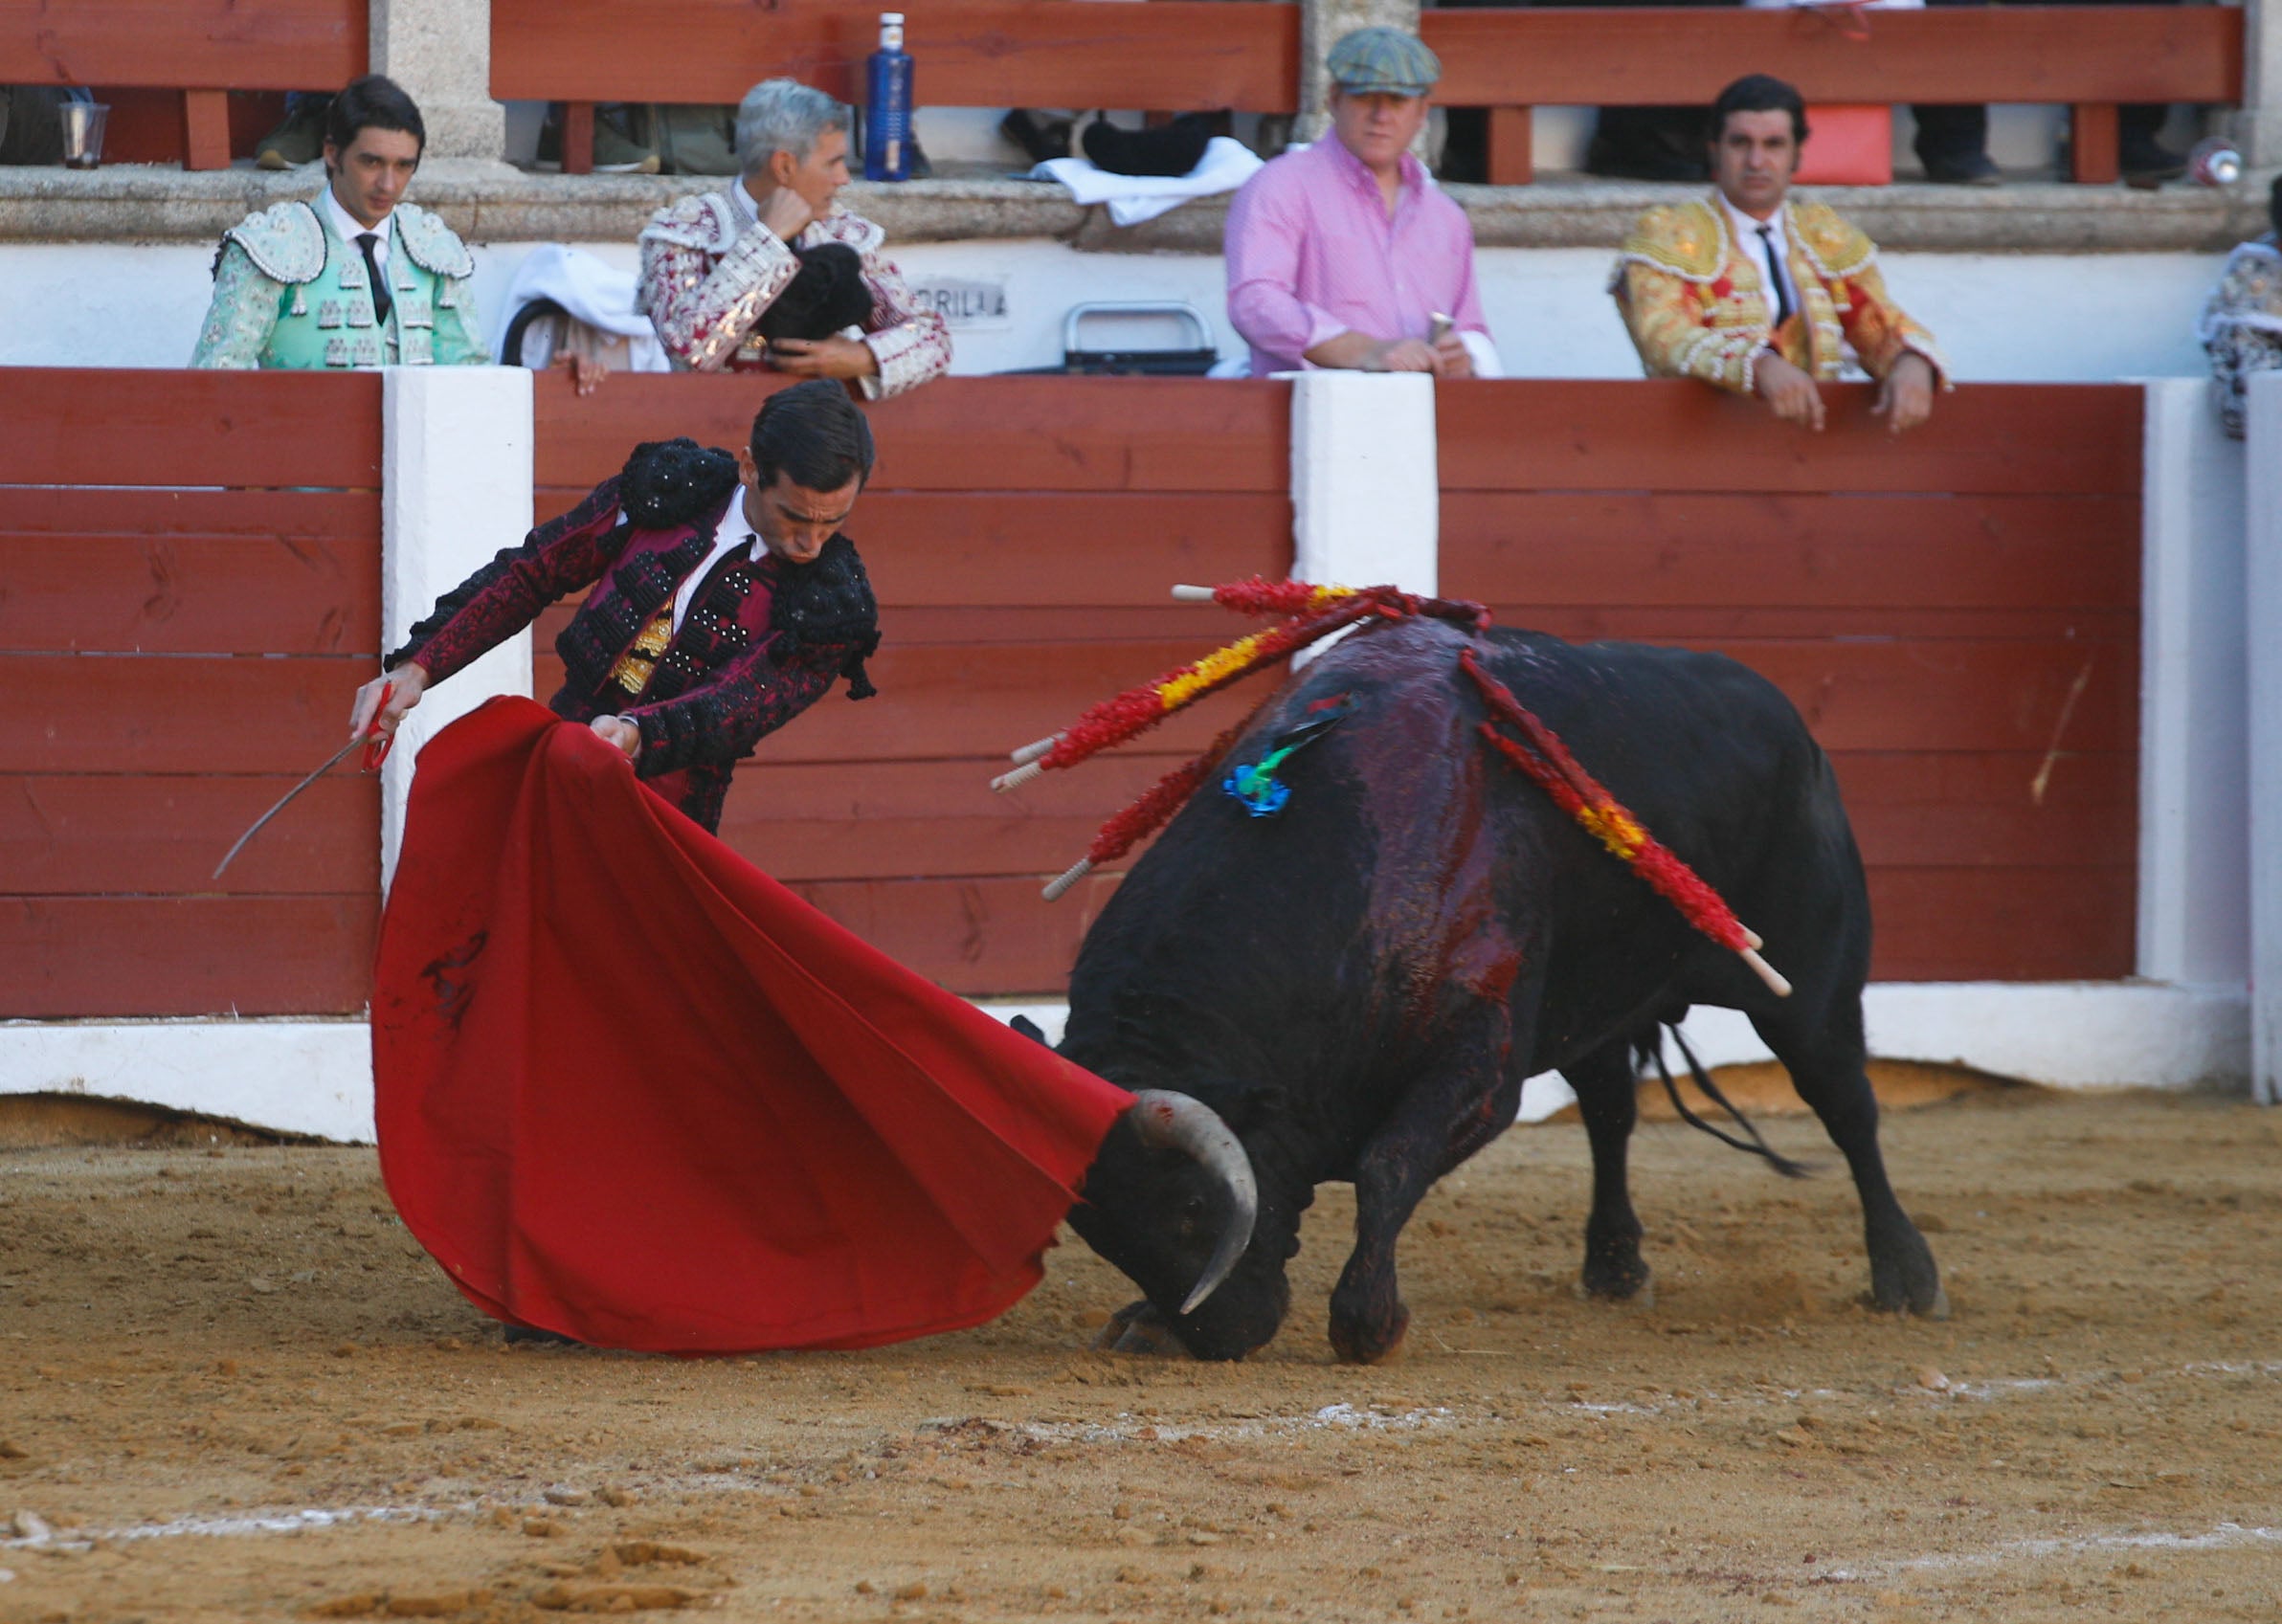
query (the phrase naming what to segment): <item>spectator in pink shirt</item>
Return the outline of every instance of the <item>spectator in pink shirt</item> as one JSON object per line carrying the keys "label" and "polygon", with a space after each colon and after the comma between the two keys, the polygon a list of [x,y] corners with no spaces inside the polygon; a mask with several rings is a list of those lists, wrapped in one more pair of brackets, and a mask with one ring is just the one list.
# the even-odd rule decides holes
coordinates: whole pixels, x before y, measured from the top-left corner
{"label": "spectator in pink shirt", "polygon": [[1503,375],[1482,311],[1474,271],[1471,227],[1463,210],[1439,189],[1410,148],[1423,123],[1441,64],[1431,50],[1401,30],[1373,26],[1344,35],[1330,52],[1331,130],[1307,149],[1278,156],[1246,183],[1230,205],[1225,233],[1230,321],[1250,345],[1253,375],[1315,367],[1429,372],[1445,379]]}

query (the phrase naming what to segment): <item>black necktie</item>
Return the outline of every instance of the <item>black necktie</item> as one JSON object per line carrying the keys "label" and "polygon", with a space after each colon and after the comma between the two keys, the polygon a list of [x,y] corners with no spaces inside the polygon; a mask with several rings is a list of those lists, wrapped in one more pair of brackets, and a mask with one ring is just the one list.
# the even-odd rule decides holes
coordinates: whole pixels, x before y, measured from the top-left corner
{"label": "black necktie", "polygon": [[1790,317],[1792,309],[1781,263],[1772,238],[1772,225],[1762,224],[1756,229],[1764,248],[1768,274],[1772,282],[1777,301],[1774,326],[1779,328]]}
{"label": "black necktie", "polygon": [[375,256],[378,237],[376,234],[368,232],[359,234],[356,240],[368,270],[376,324],[386,324],[392,305],[392,300]]}

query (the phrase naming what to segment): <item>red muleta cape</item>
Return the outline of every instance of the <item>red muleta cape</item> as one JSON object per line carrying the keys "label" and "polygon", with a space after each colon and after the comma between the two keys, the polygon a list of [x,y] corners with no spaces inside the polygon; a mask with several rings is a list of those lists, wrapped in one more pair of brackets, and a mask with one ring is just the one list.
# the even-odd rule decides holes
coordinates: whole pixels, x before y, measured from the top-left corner
{"label": "red muleta cape", "polygon": [[464,1294],[488,1314],[611,1347],[685,1353],[868,1346],[975,1324],[1026,1294],[1102,1138],[1131,1098],[899,966],[802,901],[640,785],[615,748],[532,701],[502,698],[445,729],[422,749],[381,937],[371,1023],[381,1169],[404,1221]]}

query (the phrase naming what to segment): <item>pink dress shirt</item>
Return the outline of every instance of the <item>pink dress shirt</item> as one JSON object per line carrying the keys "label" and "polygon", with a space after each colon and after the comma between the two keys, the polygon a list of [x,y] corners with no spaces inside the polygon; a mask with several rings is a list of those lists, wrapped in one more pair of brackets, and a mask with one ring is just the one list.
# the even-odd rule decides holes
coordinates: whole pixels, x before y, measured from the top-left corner
{"label": "pink dress shirt", "polygon": [[1309,368],[1304,351],[1344,331],[1355,330],[1376,340],[1427,337],[1433,313],[1450,315],[1477,356],[1489,345],[1475,277],[1471,227],[1463,210],[1436,187],[1415,156],[1404,155],[1397,207],[1391,219],[1371,171],[1329,131],[1309,147],[1275,158],[1244,184],[1230,205],[1225,231],[1229,320],[1250,345],[1252,375]]}

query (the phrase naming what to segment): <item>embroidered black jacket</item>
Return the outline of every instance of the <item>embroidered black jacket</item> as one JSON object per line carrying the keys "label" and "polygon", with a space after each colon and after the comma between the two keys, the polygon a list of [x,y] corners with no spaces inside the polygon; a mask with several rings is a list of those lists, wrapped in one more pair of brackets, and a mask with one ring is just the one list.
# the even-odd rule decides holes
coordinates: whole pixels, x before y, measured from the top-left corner
{"label": "embroidered black jacket", "polygon": [[549,702],[555,713],[577,723],[618,713],[641,729],[638,774],[707,830],[716,830],[734,764],[846,676],[854,700],[873,695],[863,662],[879,644],[876,606],[861,558],[847,538],[836,534],[812,565],[735,554],[716,565],[636,694],[613,676],[641,632],[706,557],[720,521],[739,489],[732,456],[681,440],[638,446],[623,472],[448,592],[386,662],[388,669],[415,659],[437,683],[532,621],[546,606],[585,587],[594,588],[555,644],[566,667],[566,683]]}

